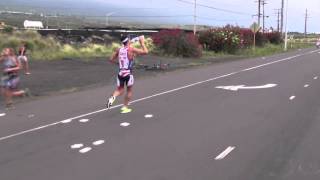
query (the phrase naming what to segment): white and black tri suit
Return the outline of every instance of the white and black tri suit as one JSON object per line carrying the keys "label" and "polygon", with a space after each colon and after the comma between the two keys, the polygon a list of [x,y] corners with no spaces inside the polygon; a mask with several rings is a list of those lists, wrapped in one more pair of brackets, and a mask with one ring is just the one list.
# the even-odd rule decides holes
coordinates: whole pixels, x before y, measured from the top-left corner
{"label": "white and black tri suit", "polygon": [[118,88],[122,88],[126,85],[127,87],[131,87],[134,83],[134,78],[132,74],[133,63],[133,59],[129,59],[128,55],[129,47],[123,46],[123,47],[119,49],[119,55],[118,53],[119,61],[119,71],[117,79],[117,84]]}

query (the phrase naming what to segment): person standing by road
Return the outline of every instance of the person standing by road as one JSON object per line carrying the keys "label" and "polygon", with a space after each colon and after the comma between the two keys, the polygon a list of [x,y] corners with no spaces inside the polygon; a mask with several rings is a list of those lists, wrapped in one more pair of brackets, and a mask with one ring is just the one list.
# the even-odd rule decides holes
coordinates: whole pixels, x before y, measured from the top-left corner
{"label": "person standing by road", "polygon": [[[132,96],[132,89],[134,82],[134,78],[132,72],[132,68],[134,60],[134,58],[138,55],[143,55],[148,54],[148,50],[144,42],[144,36],[139,37],[138,36],[141,47],[141,49],[139,49],[131,47],[130,43],[132,39],[131,39],[129,35],[128,37],[125,36],[121,38],[122,46],[122,47],[116,50],[113,54],[110,59],[111,62],[120,64],[119,65],[119,72],[117,76],[117,89],[113,92],[112,96],[108,99],[107,106],[108,110],[110,108],[118,96],[122,95],[124,92],[125,85],[127,89],[127,90],[124,101],[124,105],[121,109],[121,113],[128,113],[132,111],[133,110],[129,108],[129,101],[131,100]],[[118,61],[115,60],[118,59]]]}
{"label": "person standing by road", "polygon": [[26,54],[27,52],[27,48],[25,43],[23,43],[19,49],[18,54],[19,52],[18,56],[18,59],[22,65],[26,75],[30,75],[31,74],[29,70],[29,65],[28,58]]}
{"label": "person standing by road", "polygon": [[1,91],[5,98],[6,107],[8,108],[12,108],[12,97],[15,96],[22,96],[28,93],[27,90],[18,90],[18,86],[20,81],[20,79],[18,75],[18,71],[21,69],[21,65],[19,61],[16,57],[13,49],[11,48],[5,48],[2,52],[0,57],[0,61],[3,65],[3,75],[1,78]]}

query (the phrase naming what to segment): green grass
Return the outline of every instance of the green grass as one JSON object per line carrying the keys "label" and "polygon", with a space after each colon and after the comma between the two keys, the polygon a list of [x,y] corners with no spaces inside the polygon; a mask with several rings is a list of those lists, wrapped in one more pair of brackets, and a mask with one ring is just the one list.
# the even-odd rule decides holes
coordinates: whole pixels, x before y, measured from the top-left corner
{"label": "green grass", "polygon": [[[254,50],[255,49],[249,49],[243,50],[238,52],[239,55],[252,57],[256,57],[267,56],[279,53],[281,53],[285,52],[284,49],[284,44],[277,45],[271,44],[267,44],[263,47],[258,47]],[[312,44],[302,43],[288,43],[288,51],[292,51],[292,50],[309,48],[313,46]]]}

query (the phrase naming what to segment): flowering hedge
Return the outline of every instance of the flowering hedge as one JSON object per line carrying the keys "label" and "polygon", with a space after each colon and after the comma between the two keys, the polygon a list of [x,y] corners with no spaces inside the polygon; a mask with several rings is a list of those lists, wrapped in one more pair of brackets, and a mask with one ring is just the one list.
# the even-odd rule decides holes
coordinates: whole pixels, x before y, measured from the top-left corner
{"label": "flowering hedge", "polygon": [[[200,32],[199,36],[199,40],[202,45],[205,49],[210,50],[217,52],[222,52],[233,53],[240,49],[250,48],[253,44],[254,37],[251,29],[247,28],[242,28],[228,25],[222,28],[215,28],[202,32]],[[282,41],[280,33],[276,32],[268,33],[264,34],[259,31],[256,35],[256,46],[263,46],[267,43],[276,44],[280,44]]]}
{"label": "flowering hedge", "polygon": [[183,31],[178,29],[173,29],[175,30],[162,30],[152,36],[153,41],[156,47],[163,53],[169,55],[188,57],[200,57],[202,54],[202,49],[200,45],[197,37],[192,33],[187,33]]}
{"label": "flowering hedge", "polygon": [[215,28],[204,32],[200,32],[199,37],[200,43],[203,45],[205,49],[210,50],[217,52],[223,52],[234,53],[240,46],[241,41],[240,38],[239,28],[235,28],[231,26],[225,26],[227,27],[219,28]]}

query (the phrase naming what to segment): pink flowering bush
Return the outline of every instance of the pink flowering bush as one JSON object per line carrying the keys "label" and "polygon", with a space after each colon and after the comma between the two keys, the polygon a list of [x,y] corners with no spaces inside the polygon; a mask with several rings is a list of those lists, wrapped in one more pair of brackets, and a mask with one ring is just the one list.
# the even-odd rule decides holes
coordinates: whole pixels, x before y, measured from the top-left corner
{"label": "pink flowering bush", "polygon": [[153,42],[158,49],[164,54],[169,55],[187,57],[200,57],[202,54],[202,49],[200,45],[197,37],[192,33],[187,33],[179,29],[175,29],[171,30],[162,30],[152,36]]}

